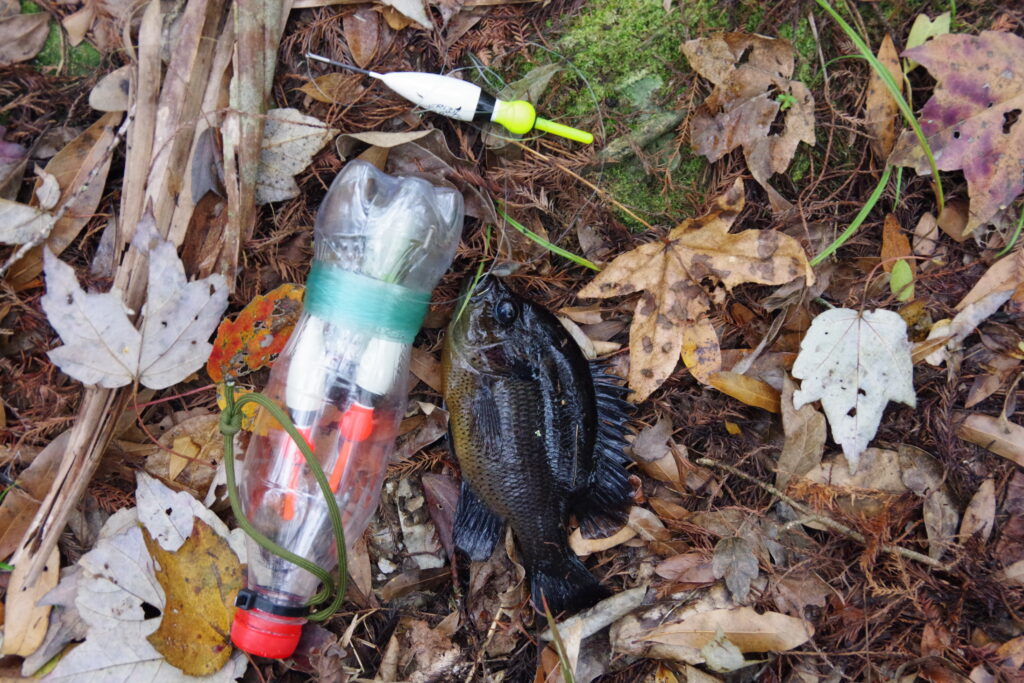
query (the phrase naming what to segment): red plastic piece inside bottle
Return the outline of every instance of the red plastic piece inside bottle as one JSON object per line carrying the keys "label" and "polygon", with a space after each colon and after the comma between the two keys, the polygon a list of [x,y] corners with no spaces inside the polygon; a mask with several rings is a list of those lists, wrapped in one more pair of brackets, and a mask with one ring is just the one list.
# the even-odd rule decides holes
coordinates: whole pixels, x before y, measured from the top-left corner
{"label": "red plastic piece inside bottle", "polygon": [[373,431],[373,408],[357,403],[352,403],[341,417],[341,433],[347,440],[359,442],[366,440]]}
{"label": "red plastic piece inside bottle", "polygon": [[300,618],[283,617],[269,614],[257,609],[246,610],[238,609],[235,614],[231,631],[231,638],[235,646],[251,654],[262,657],[279,659],[289,657],[294,653],[300,638],[304,620]]}

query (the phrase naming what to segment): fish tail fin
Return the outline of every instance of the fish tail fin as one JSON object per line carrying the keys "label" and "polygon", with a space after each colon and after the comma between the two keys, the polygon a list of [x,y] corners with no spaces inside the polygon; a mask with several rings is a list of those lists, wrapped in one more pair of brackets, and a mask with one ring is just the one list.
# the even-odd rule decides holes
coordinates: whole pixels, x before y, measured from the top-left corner
{"label": "fish tail fin", "polygon": [[547,566],[533,569],[530,573],[532,600],[536,609],[543,614],[545,601],[553,615],[565,610],[576,611],[590,606],[611,595],[610,591],[599,583],[577,557],[567,552],[566,561],[558,566]]}

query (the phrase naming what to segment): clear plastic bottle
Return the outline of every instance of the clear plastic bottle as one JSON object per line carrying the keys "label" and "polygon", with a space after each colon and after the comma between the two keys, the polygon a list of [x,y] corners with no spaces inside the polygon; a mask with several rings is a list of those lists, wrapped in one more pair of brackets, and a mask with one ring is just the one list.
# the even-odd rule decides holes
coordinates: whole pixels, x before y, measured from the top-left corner
{"label": "clear plastic bottle", "polygon": [[[392,177],[361,161],[351,161],[335,179],[318,212],[315,227],[314,262],[307,284],[304,312],[274,366],[264,393],[284,407],[307,441],[328,478],[342,514],[346,539],[350,545],[363,533],[378,502],[382,482],[406,403],[409,349],[422,320],[432,290],[453,259],[464,219],[461,194],[414,177]],[[245,457],[240,459],[239,492],[244,514],[256,529],[283,547],[329,570],[337,565],[337,554],[325,500],[298,447],[268,413],[260,412]],[[317,578],[250,540],[248,544],[248,586],[240,594],[231,636],[237,647],[267,657],[287,657],[294,651],[304,622],[305,604],[318,588]]]}

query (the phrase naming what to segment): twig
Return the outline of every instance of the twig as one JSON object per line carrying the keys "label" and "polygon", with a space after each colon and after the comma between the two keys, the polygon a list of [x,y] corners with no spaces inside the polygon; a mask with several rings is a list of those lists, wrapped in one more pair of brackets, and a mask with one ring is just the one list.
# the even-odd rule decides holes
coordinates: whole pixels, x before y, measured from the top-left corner
{"label": "twig", "polygon": [[486,649],[496,632],[499,623],[505,612],[505,608],[500,605],[490,625],[484,641],[478,651],[477,656],[474,660],[472,668],[465,679],[465,683],[470,683],[477,669],[486,653]]}
{"label": "twig", "polygon": [[631,210],[619,202],[606,191],[587,180],[573,171],[560,164],[557,160],[527,146],[516,140],[509,140],[510,143],[528,152],[549,163],[560,170],[583,184],[595,192],[604,199],[608,201],[648,229],[653,230],[653,226],[641,218]]}
{"label": "twig", "polygon": [[[785,528],[789,528],[796,524],[802,524],[806,522],[816,522],[865,545],[869,543],[868,539],[862,534],[841,523],[814,511],[783,493],[773,486],[763,482],[745,473],[730,465],[708,458],[700,458],[695,461],[698,465],[717,468],[728,472],[758,486],[784,502],[805,516],[804,519],[788,523]],[[942,571],[951,571],[952,567],[921,553],[898,546],[889,544],[880,544],[880,549],[885,552],[902,556],[908,559],[916,561]]]}

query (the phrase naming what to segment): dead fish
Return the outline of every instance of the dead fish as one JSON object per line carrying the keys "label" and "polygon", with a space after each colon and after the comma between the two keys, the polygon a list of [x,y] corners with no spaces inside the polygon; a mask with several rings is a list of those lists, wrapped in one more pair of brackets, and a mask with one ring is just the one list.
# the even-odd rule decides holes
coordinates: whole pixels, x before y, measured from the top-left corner
{"label": "dead fish", "polygon": [[455,544],[475,560],[487,560],[508,522],[512,529],[530,580],[534,606],[543,610],[542,596],[553,611],[581,609],[610,594],[589,572],[568,546],[566,527],[573,513],[586,532],[608,528],[609,523],[623,524],[633,494],[625,468],[624,438],[627,404],[621,397],[625,390],[597,367],[592,367],[564,327],[547,309],[516,295],[496,277],[482,278],[447,332],[442,361],[445,380],[445,399],[450,415],[450,444],[463,473],[454,531]]}

